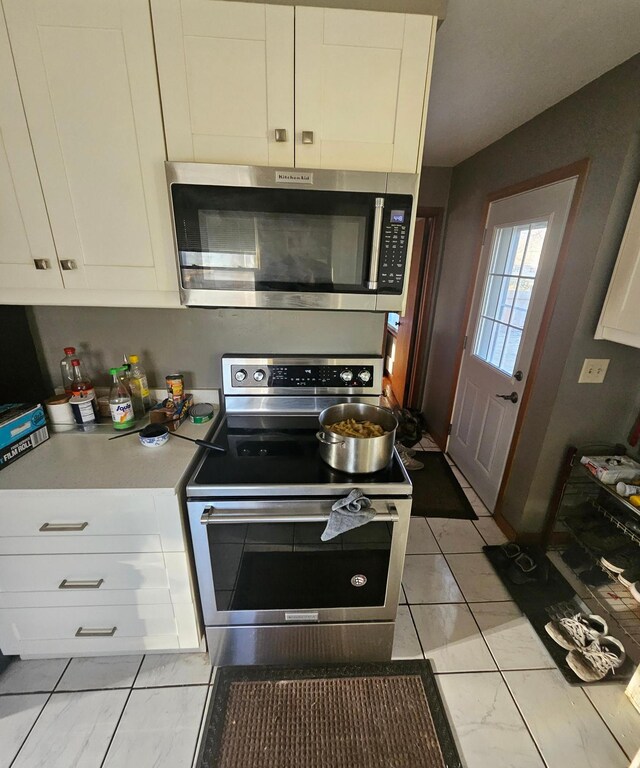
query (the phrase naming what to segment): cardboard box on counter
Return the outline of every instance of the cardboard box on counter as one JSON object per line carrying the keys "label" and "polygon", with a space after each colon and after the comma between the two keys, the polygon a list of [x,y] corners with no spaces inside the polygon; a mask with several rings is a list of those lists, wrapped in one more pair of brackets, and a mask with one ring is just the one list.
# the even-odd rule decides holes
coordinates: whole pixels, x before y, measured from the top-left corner
{"label": "cardboard box on counter", "polygon": [[0,405],[0,470],[47,440],[49,436],[45,420],[45,415],[42,405],[11,404]]}
{"label": "cardboard box on counter", "polygon": [[185,394],[184,398],[178,406],[172,409],[164,407],[160,403],[149,411],[149,419],[150,423],[165,423],[170,432],[175,432],[180,425],[186,420],[190,407],[193,405],[194,399],[192,394]]}

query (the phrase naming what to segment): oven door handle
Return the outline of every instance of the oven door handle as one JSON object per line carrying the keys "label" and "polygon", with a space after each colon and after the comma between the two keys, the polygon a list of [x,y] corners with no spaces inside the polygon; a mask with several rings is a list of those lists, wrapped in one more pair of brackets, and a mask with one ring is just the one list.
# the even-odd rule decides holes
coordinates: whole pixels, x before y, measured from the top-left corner
{"label": "oven door handle", "polygon": [[[326,522],[329,518],[329,513],[311,514],[306,514],[298,512],[287,512],[280,509],[275,509],[270,512],[268,509],[257,510],[249,508],[245,510],[217,510],[212,505],[205,508],[200,518],[200,522],[205,525],[212,524],[271,523],[305,523]],[[389,503],[387,512],[379,513],[370,522],[399,522],[399,516],[395,504]]]}

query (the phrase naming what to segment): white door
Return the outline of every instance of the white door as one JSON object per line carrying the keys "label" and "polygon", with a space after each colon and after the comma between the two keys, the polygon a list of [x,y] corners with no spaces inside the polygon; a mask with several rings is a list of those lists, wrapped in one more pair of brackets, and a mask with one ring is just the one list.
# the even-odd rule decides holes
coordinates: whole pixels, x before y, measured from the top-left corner
{"label": "white door", "polygon": [[417,173],[424,108],[427,95],[436,19],[432,16],[351,10],[296,7],[295,58],[296,167]]}
{"label": "white door", "polygon": [[0,289],[39,288],[45,289],[62,288],[62,281],[24,114],[4,20],[0,12]]}
{"label": "white door", "polygon": [[294,165],[294,52],[294,7],[214,0],[151,0],[158,69],[169,160],[290,167]]}
{"label": "white door", "polygon": [[178,290],[164,164],[166,158],[149,7],[146,0],[3,0],[8,30],[33,148],[66,289],[113,290],[125,295],[127,290],[149,291]]}
{"label": "white door", "polygon": [[490,205],[456,395],[448,452],[489,509],[493,511],[499,490],[520,404],[557,259],[577,179],[573,178],[497,201]]}

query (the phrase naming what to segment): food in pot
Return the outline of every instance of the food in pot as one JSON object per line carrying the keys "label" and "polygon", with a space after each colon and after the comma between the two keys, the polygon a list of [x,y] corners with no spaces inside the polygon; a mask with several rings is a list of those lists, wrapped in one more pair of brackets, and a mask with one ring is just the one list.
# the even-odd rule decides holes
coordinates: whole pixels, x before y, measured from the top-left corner
{"label": "food in pot", "polygon": [[378,437],[382,436],[386,433],[382,426],[368,420],[359,421],[351,417],[324,427],[329,431],[345,437],[367,438]]}

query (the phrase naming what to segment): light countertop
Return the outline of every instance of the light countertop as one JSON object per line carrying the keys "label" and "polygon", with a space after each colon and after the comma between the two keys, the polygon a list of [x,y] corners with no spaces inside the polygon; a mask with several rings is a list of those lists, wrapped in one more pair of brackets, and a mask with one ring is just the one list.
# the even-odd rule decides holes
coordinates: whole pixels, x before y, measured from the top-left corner
{"label": "light countertop", "polygon": [[[164,445],[151,448],[142,446],[136,434],[111,441],[107,439],[118,433],[109,425],[101,426],[92,433],[75,432],[53,433],[47,441],[0,471],[0,494],[5,491],[80,490],[96,489],[107,490],[145,489],[174,493],[192,465],[193,459],[201,448],[196,444],[171,436]],[[215,396],[206,399],[214,404],[214,420],[197,426],[187,419],[177,430],[180,435],[205,440],[219,422],[220,410]]]}

